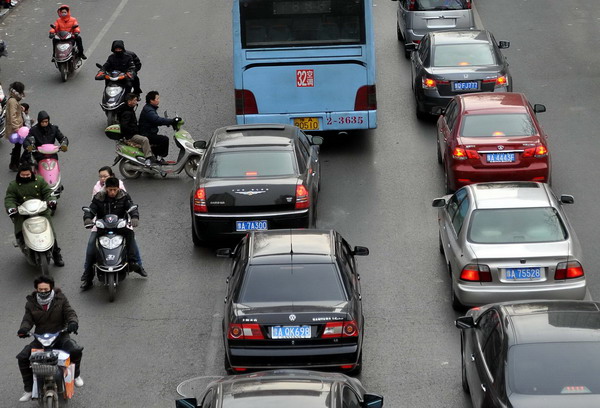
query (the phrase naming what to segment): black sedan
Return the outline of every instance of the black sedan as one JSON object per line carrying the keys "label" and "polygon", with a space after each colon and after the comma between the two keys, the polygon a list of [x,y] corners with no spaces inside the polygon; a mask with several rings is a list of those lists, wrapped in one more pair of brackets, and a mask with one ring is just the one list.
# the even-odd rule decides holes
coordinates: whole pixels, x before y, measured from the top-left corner
{"label": "black sedan", "polygon": [[525,301],[493,304],[470,310],[467,315],[456,320],[456,326],[461,329],[462,381],[464,390],[470,393],[474,408],[487,407],[530,407],[540,408],[569,407],[600,407],[600,303],[588,301]]}
{"label": "black sedan", "polygon": [[246,236],[234,250],[224,249],[217,250],[218,256],[230,256],[234,257],[231,275],[227,279],[228,285],[223,324],[223,334],[225,353],[225,370],[238,373],[250,370],[276,368],[320,368],[358,374],[362,367],[362,348],[364,325],[359,278],[354,255],[369,255],[366,247],[352,247],[335,231],[303,230],[279,230],[264,232],[253,232]]}
{"label": "black sedan", "polygon": [[192,220],[192,235],[194,244],[200,246],[213,240],[231,237],[238,239],[250,231],[284,228],[301,228],[314,227],[316,223],[317,202],[320,180],[319,146],[323,139],[318,136],[309,136],[294,126],[273,124],[231,126],[217,129],[208,143],[206,152],[201,161],[190,201]]}
{"label": "black sedan", "polygon": [[481,92],[512,92],[512,79],[510,75],[507,62],[500,49],[509,47],[510,43],[506,41],[501,41],[497,43],[492,34],[485,30],[469,30],[467,31],[444,31],[432,32],[425,35],[411,57],[411,69],[412,87],[416,101],[416,111],[417,117],[422,119],[427,118],[429,114],[439,114],[435,108],[444,108],[455,95],[464,93]]}
{"label": "black sedan", "polygon": [[278,407],[295,408],[383,408],[383,396],[367,393],[363,386],[358,380],[339,373],[325,373],[303,370],[274,370],[231,377],[225,377],[211,383],[203,393],[200,406],[196,398],[189,398],[176,401],[176,408],[208,408],[212,407],[231,408]]}

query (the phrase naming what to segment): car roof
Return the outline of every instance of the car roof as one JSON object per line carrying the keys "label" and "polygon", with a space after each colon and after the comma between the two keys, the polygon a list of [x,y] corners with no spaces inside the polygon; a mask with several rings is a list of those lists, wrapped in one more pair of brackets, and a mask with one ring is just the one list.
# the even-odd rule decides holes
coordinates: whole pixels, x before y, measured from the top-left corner
{"label": "car roof", "polygon": [[475,208],[480,209],[511,208],[529,208],[554,206],[553,200],[549,192],[543,183],[533,182],[495,182],[493,183],[478,183],[467,186],[475,202]]}
{"label": "car roof", "polygon": [[436,45],[459,44],[486,43],[490,43],[490,33],[486,30],[447,30],[445,31],[436,31],[429,33],[431,37],[431,43]]}
{"label": "car roof", "polygon": [[527,113],[527,107],[528,103],[525,95],[521,93],[505,92],[500,93],[488,92],[483,93],[465,94],[456,97],[460,99],[461,107],[462,114],[504,113],[508,112],[513,113]]}
{"label": "car roof", "polygon": [[545,301],[529,302],[525,301],[511,304],[501,304],[500,307],[503,313],[507,318],[507,324],[512,327],[513,334],[512,344],[556,342],[600,341],[600,303],[591,301]]}
{"label": "car roof", "polygon": [[237,125],[219,128],[214,133],[214,146],[223,148],[242,147],[269,146],[278,146],[282,147],[291,146],[297,134],[297,128],[291,125],[269,124],[253,124],[251,125]]}
{"label": "car roof", "polygon": [[334,238],[334,231],[330,230],[311,230],[303,229],[293,230],[275,230],[251,233],[249,239],[250,244],[249,261],[250,264],[276,264],[297,262],[298,263],[316,263],[331,262],[332,257],[335,249]]}

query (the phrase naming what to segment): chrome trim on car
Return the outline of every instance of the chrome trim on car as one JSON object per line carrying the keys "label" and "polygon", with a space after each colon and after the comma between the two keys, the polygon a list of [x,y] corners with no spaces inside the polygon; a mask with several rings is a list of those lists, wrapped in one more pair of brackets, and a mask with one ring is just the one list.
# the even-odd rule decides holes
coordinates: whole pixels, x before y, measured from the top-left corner
{"label": "chrome trim on car", "polygon": [[494,151],[488,150],[490,151],[476,151],[479,153],[485,153],[483,154],[490,153],[521,153],[525,151],[523,150],[498,150]]}
{"label": "chrome trim on car", "polygon": [[296,215],[301,215],[306,213],[310,210],[308,208],[303,210],[291,211],[263,213],[244,213],[240,214],[222,213],[215,213],[211,214],[203,213],[194,213],[194,215],[198,217],[213,218],[248,218],[271,217],[277,216]]}

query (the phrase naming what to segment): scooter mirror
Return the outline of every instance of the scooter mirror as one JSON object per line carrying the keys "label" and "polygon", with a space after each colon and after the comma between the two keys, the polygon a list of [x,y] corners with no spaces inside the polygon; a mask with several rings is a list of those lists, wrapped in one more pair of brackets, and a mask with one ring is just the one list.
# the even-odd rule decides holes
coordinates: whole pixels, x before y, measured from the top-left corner
{"label": "scooter mirror", "polygon": [[199,141],[195,141],[193,145],[196,149],[206,149],[207,145],[207,142],[203,140]]}
{"label": "scooter mirror", "polygon": [[95,64],[97,68],[102,69],[102,65],[98,63]]}
{"label": "scooter mirror", "polygon": [[130,213],[138,209],[138,205],[133,205],[133,206],[128,209],[130,210],[127,210],[127,213]]}
{"label": "scooter mirror", "polygon": [[56,28],[54,24],[50,24],[50,27],[54,29]]}
{"label": "scooter mirror", "polygon": [[73,24],[72,29],[78,28],[80,26],[77,24],[75,25],[74,26]]}

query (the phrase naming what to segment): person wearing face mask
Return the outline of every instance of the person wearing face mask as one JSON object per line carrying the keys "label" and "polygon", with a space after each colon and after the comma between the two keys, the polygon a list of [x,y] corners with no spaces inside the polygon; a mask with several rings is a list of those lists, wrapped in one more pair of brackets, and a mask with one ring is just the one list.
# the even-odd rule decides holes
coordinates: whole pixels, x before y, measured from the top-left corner
{"label": "person wearing face mask", "polygon": [[[79,327],[77,314],[61,290],[55,286],[54,280],[49,276],[40,276],[34,280],[35,291],[26,297],[25,313],[17,334],[20,338],[28,337],[30,331],[35,327],[35,334],[54,333],[66,329],[57,339],[54,348],[66,351],[70,354],[71,363],[75,363],[75,386],[79,387],[83,386],[84,382],[80,374],[83,347],[79,346],[67,333],[77,333]],[[24,385],[24,393],[18,401],[23,402],[30,401],[32,397],[33,375],[29,360],[32,349],[41,349],[45,348],[35,339],[16,356]]]}
{"label": "person wearing face mask", "polygon": [[81,30],[80,30],[78,22],[76,18],[71,16],[70,11],[70,6],[63,4],[57,9],[58,18],[53,25],[55,26],[49,30],[49,38],[53,40],[53,54],[52,61],[54,61],[54,51],[59,40],[55,39],[55,34],[59,32],[64,31],[71,33],[74,36],[80,58],[84,60],[88,58],[85,55],[81,36],[80,35]]}
{"label": "person wearing face mask", "polygon": [[[20,102],[25,96],[25,87],[23,83],[17,81],[10,84],[9,89],[9,96],[6,103],[5,118],[5,132],[4,136],[7,140],[12,134],[17,132],[24,124]],[[17,171],[19,165],[21,154],[21,144],[15,143],[12,150],[9,168],[12,171]]]}
{"label": "person wearing face mask", "polygon": [[105,74],[113,71],[117,71],[125,74],[126,79],[123,80],[123,84],[125,88],[126,92],[131,92],[133,87],[133,80],[136,74],[136,69],[134,60],[131,54],[125,52],[124,42],[121,40],[115,40],[112,44],[111,49],[112,53],[100,70],[96,75],[96,79],[100,79],[104,78]]}
{"label": "person wearing face mask", "polygon": [[[42,159],[47,155],[37,152],[29,153],[29,147],[32,146],[38,147],[44,144],[55,144],[57,141],[60,145],[60,150],[64,152],[68,149],[69,142],[67,137],[63,135],[58,126],[51,124],[49,114],[45,111],[39,111],[37,119],[37,124],[31,128],[28,137],[24,140],[23,145],[25,151],[21,159],[22,162],[34,162],[31,159],[32,154],[36,162]],[[58,158],[56,154],[52,155],[56,160]]]}
{"label": "person wearing face mask", "polygon": [[46,217],[52,226],[55,237],[55,241],[52,253],[54,264],[59,267],[64,266],[64,261],[61,254],[61,250],[56,239],[56,233],[51,218],[51,210],[56,204],[51,195],[51,189],[43,177],[34,175],[30,165],[28,164],[20,164],[15,181],[10,182],[7,188],[4,202],[6,211],[13,221],[14,225],[14,231],[16,239],[22,244],[23,240],[22,228],[25,218],[18,213],[17,207],[30,199],[37,199],[48,202],[48,209],[39,215]]}

